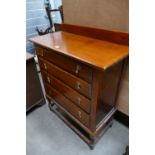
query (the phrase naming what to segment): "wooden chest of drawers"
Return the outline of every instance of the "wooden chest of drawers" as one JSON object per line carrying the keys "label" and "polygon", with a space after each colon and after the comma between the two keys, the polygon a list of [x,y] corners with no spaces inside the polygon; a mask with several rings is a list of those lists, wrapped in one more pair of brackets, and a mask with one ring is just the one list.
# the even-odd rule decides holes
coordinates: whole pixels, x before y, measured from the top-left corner
{"label": "wooden chest of drawers", "polygon": [[[128,47],[123,45],[119,45],[73,34],[65,32],[58,32],[42,36],[31,39],[34,43],[36,47],[36,53],[38,57],[39,63],[46,92],[46,95],[49,102],[49,108],[53,111],[67,124],[86,142],[89,144],[90,148],[93,148],[96,143],[101,136],[107,128],[111,125],[113,116],[116,110],[115,102],[122,69],[123,63],[122,59],[128,56]],[[113,52],[114,48],[117,51]],[[103,50],[106,48],[107,51]]]}

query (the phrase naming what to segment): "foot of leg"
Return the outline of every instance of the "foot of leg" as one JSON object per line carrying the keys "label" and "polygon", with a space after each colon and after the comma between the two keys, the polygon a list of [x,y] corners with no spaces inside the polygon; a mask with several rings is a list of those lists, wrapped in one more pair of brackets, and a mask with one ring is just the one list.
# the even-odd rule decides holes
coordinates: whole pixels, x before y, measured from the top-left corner
{"label": "foot of leg", "polygon": [[95,144],[89,144],[89,147],[92,151],[95,147]]}
{"label": "foot of leg", "polygon": [[93,150],[95,146],[95,137],[91,135],[89,135],[91,143],[89,145],[90,149]]}
{"label": "foot of leg", "polygon": [[109,125],[110,129],[113,125],[113,123],[112,123]]}
{"label": "foot of leg", "polygon": [[54,106],[54,102],[49,102],[48,105],[49,108],[52,112],[52,107]]}

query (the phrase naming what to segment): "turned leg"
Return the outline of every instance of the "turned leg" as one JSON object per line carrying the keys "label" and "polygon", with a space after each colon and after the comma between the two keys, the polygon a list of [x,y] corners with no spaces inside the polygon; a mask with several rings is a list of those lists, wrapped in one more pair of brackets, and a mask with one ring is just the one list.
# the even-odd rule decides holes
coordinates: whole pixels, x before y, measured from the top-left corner
{"label": "turned leg", "polygon": [[51,99],[47,98],[48,104],[49,109],[52,111],[52,107],[54,106],[54,103]]}
{"label": "turned leg", "polygon": [[111,128],[113,126],[113,122],[111,123],[110,123],[109,127]]}
{"label": "turned leg", "polygon": [[53,106],[54,106],[54,102],[50,102],[49,101],[48,106],[51,111]]}
{"label": "turned leg", "polygon": [[89,144],[89,148],[92,150],[94,150],[95,146],[95,144]]}
{"label": "turned leg", "polygon": [[91,135],[89,135],[90,139],[89,149],[90,148],[92,151],[95,147],[95,143],[96,145],[95,141],[95,137]]}
{"label": "turned leg", "polygon": [[105,124],[109,126],[110,129],[112,127],[113,123],[113,118],[111,118],[110,121],[109,121]]}
{"label": "turned leg", "polygon": [[110,129],[113,125],[113,119],[112,119],[109,124]]}

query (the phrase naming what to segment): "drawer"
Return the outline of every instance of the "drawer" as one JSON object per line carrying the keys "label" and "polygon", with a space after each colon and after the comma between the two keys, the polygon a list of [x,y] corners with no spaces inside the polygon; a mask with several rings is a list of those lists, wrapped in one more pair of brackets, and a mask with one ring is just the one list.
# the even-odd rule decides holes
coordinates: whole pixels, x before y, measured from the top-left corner
{"label": "drawer", "polygon": [[57,66],[58,66],[63,69],[69,72],[78,77],[79,77],[88,82],[91,83],[92,79],[92,71],[91,67],[89,67],[86,65],[81,63],[76,60],[74,60],[65,56],[61,54],[57,54],[57,53],[51,50],[49,50],[37,47],[36,49],[36,53],[40,56],[42,56],[47,60],[48,60]]}
{"label": "drawer", "polygon": [[56,90],[47,84],[45,84],[45,90],[47,90],[47,94],[51,97],[60,105],[73,116],[86,126],[89,127],[89,115],[86,113],[81,109],[74,104],[60,93]]}
{"label": "drawer", "polygon": [[37,55],[39,56],[43,56],[43,49],[40,47],[36,47],[35,50]]}
{"label": "drawer", "polygon": [[44,71],[45,71],[55,77],[62,81],[69,86],[80,93],[89,98],[91,98],[91,84],[90,84],[79,78],[67,72],[51,63],[50,63],[47,61],[41,58],[39,58],[39,62],[41,70]]}
{"label": "drawer", "polygon": [[67,98],[71,100],[73,102],[78,106],[84,110],[88,113],[90,113],[90,100],[85,97],[82,95],[81,95],[76,91],[69,87],[65,84],[59,80],[52,76],[50,76],[44,72],[42,72],[42,75],[44,83],[49,83],[49,85],[50,85],[57,90],[63,95]]}

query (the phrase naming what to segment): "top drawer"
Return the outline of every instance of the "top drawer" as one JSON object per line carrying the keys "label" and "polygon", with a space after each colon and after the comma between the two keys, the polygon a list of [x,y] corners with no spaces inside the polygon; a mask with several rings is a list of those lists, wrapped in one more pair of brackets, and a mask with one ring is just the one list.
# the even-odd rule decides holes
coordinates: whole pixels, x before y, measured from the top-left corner
{"label": "top drawer", "polygon": [[66,57],[66,56],[61,54],[57,54],[56,52],[52,50],[48,50],[40,47],[36,47],[36,52],[38,56],[42,56],[43,57],[47,60],[51,61],[54,64],[62,68],[76,76],[79,77],[88,82],[91,83],[92,79],[92,71],[91,67],[88,67],[88,66],[81,63],[75,60],[73,60],[70,58]]}

